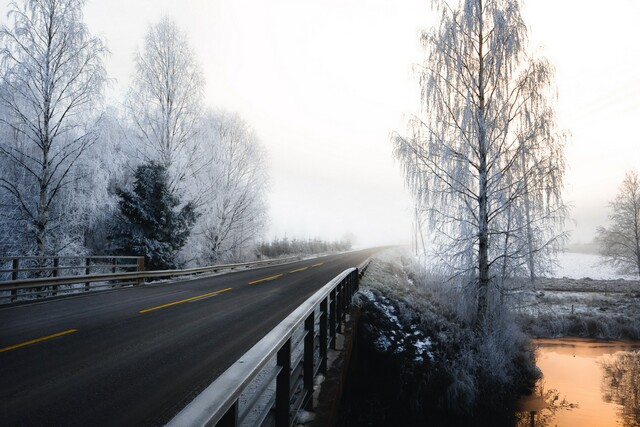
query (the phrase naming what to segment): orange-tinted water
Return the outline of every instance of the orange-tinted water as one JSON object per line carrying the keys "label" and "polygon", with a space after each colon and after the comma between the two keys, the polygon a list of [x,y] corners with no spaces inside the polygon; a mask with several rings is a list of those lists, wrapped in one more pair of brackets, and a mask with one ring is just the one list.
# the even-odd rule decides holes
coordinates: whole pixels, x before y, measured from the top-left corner
{"label": "orange-tinted water", "polygon": [[521,409],[527,412],[519,424],[523,426],[591,427],[640,426],[640,342],[617,342],[576,339],[543,339],[533,341],[538,347],[537,364],[543,374],[543,379],[539,382],[536,395],[523,399]]}

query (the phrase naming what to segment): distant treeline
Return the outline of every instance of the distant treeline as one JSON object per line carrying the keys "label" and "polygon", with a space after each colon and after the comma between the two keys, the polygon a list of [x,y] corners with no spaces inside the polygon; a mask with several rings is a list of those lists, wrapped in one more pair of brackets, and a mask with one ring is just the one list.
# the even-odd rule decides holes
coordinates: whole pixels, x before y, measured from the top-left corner
{"label": "distant treeline", "polygon": [[316,238],[305,240],[294,239],[290,240],[286,237],[282,239],[276,238],[269,242],[263,242],[258,244],[257,249],[258,256],[273,257],[278,257],[286,255],[307,255],[335,251],[342,251],[351,249],[352,244],[349,240],[335,241],[327,241]]}

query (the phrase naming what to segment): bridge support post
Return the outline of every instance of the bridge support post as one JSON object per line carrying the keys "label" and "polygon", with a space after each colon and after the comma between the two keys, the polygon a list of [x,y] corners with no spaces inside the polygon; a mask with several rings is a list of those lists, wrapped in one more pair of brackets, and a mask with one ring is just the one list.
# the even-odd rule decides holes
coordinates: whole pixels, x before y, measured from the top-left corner
{"label": "bridge support post", "polygon": [[343,311],[344,287],[344,281],[343,281],[337,285],[336,290],[336,333],[341,333],[342,329]]}
{"label": "bridge support post", "polygon": [[291,378],[291,338],[289,338],[280,349],[277,353],[277,365],[281,368],[277,376],[276,381],[275,423],[276,427],[290,427],[290,422]]}
{"label": "bridge support post", "polygon": [[335,288],[330,292],[329,317],[330,345],[332,350],[336,350],[336,292]]}
{"label": "bridge support post", "polygon": [[347,290],[346,295],[346,310],[349,311],[351,307],[352,300],[352,296],[354,291],[353,288],[354,287],[353,280],[353,273],[351,273],[348,277],[346,286]]}
{"label": "bridge support post", "polygon": [[319,337],[320,367],[320,372],[326,375],[327,369],[327,356],[328,350],[327,334],[328,324],[327,326],[328,318],[328,309],[327,298],[324,298],[320,304],[320,323]]}
{"label": "bridge support post", "polygon": [[307,396],[306,399],[307,401],[305,407],[309,410],[313,409],[314,363],[315,326],[315,309],[307,318],[305,321],[305,331],[306,333],[304,341],[303,370],[303,381]]}
{"label": "bridge support post", "polygon": [[216,427],[236,427],[238,424],[238,401],[236,400],[233,404],[227,411],[216,425]]}

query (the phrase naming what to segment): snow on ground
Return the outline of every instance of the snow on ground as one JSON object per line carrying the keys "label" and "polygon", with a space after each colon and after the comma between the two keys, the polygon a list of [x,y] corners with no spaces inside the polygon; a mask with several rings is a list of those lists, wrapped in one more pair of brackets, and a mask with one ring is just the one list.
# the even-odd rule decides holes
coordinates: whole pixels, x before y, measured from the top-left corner
{"label": "snow on ground", "polygon": [[419,300],[425,300],[424,287],[419,287],[408,277],[401,260],[402,257],[413,257],[406,250],[397,248],[380,252],[376,254],[361,283],[360,295],[370,302],[384,318],[386,322],[386,326],[380,328],[378,337],[374,344],[378,351],[390,351],[397,354],[405,352],[412,355],[415,362],[433,361],[432,341],[412,320],[412,315],[407,312],[411,310],[405,303],[415,303]]}
{"label": "snow on ground", "polygon": [[566,252],[558,254],[558,260],[559,266],[551,276],[557,278],[570,278],[575,279],[590,278],[596,280],[609,280],[614,279],[637,280],[637,276],[624,275],[617,272],[611,265],[606,263],[601,256],[593,254],[575,253]]}

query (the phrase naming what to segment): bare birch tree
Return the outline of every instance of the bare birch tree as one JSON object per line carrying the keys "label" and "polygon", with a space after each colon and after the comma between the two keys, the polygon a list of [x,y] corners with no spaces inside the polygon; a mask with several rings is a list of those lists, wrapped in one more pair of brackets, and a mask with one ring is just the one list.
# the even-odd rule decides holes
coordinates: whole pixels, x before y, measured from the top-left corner
{"label": "bare birch tree", "polygon": [[599,227],[597,237],[601,246],[601,255],[609,261],[623,273],[640,274],[640,178],[635,170],[626,173],[616,198],[609,205],[612,211],[609,217],[611,223],[609,227]]}
{"label": "bare birch tree", "polygon": [[196,151],[192,141],[197,133],[202,106],[204,79],[194,55],[189,46],[186,34],[182,32],[172,20],[165,16],[156,24],[150,27],[145,37],[143,50],[136,55],[136,67],[127,101],[127,107],[143,144],[146,160],[158,161],[167,168],[172,178],[172,187],[187,178],[190,170],[188,166],[194,159]]}
{"label": "bare birch tree", "polygon": [[208,113],[204,119],[201,146],[201,156],[207,160],[208,167],[200,173],[199,206],[202,214],[194,232],[199,246],[199,263],[210,264],[223,260],[236,260],[244,257],[263,232],[266,221],[266,201],[267,175],[264,149],[254,133],[244,121],[236,115],[225,113]]}
{"label": "bare birch tree", "polygon": [[0,188],[10,197],[16,224],[25,225],[35,242],[36,253],[43,255],[50,249],[48,234],[58,226],[59,219],[54,210],[56,200],[71,181],[72,170],[77,160],[96,139],[89,111],[100,98],[105,79],[102,57],[108,52],[101,39],[91,36],[82,20],[83,0],[25,0],[11,3],[9,17],[10,25],[0,28],[0,56],[1,60],[0,103],[3,109],[0,121],[8,130],[0,144],[0,151],[5,167],[0,175]]}
{"label": "bare birch tree", "polygon": [[406,180],[433,228],[437,254],[447,273],[473,288],[476,300],[474,318],[478,325],[488,314],[488,293],[491,285],[500,286],[505,278],[528,273],[534,278],[535,259],[552,254],[559,247],[564,234],[559,231],[567,211],[561,197],[564,173],[564,138],[556,132],[551,90],[552,68],[544,59],[533,59],[526,54],[527,30],[520,13],[520,2],[516,0],[461,0],[453,6],[443,0],[433,2],[441,17],[439,27],[423,33],[421,39],[427,56],[419,71],[422,111],[410,121],[408,137],[394,137],[394,153],[402,163]]}

